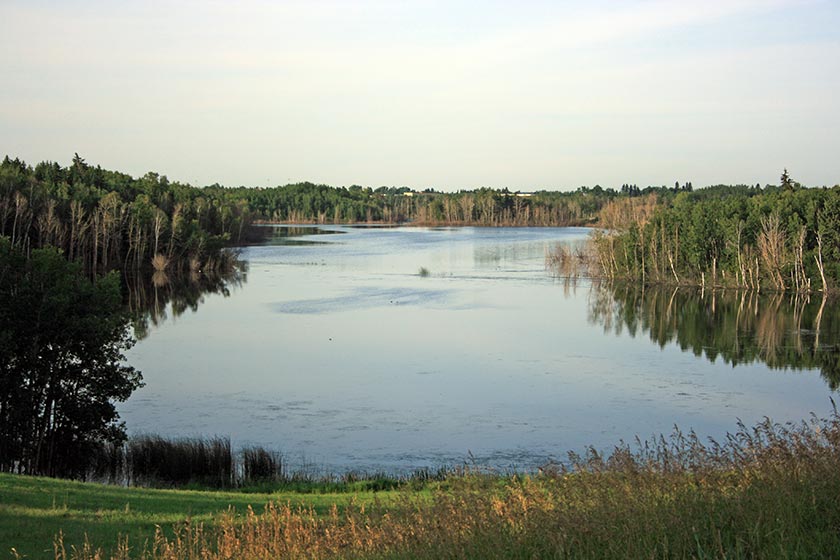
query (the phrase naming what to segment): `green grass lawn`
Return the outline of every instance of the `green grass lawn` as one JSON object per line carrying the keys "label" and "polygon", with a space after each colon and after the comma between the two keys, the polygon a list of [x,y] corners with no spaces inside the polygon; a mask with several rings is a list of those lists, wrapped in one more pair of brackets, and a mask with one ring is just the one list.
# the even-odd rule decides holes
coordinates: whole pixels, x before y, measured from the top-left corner
{"label": "green grass lawn", "polygon": [[63,532],[66,545],[81,545],[87,537],[94,546],[109,550],[116,544],[118,535],[128,536],[133,547],[154,536],[156,525],[168,531],[173,525],[188,518],[195,522],[212,523],[215,515],[231,507],[243,512],[249,505],[259,511],[270,501],[312,506],[319,512],[326,512],[333,504],[344,505],[353,497],[358,501],[372,501],[374,497],[385,499],[394,492],[374,492],[366,490],[352,493],[305,493],[295,492],[255,493],[127,488],[44,478],[0,474],[0,559],[13,557],[12,548],[27,558],[53,558],[53,538],[59,531]]}

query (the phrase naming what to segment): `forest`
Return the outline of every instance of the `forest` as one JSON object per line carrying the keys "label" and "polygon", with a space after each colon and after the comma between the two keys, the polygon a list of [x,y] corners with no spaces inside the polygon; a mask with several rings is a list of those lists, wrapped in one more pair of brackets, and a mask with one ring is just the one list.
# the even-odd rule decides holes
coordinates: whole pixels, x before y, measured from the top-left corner
{"label": "forest", "polygon": [[410,223],[417,225],[518,226],[577,226],[590,225],[596,221],[600,211],[609,201],[623,195],[612,189],[582,187],[574,192],[544,191],[526,193],[484,188],[447,193],[427,189],[420,192],[411,191],[405,187],[380,187],[375,189],[352,186],[348,188],[304,183],[269,189],[234,189],[235,195],[247,201],[249,208],[259,220],[274,222],[309,223],[357,223],[361,222]]}
{"label": "forest", "polygon": [[840,277],[840,186],[829,188],[805,188],[791,180],[785,169],[779,186],[716,186],[679,194],[646,206],[626,204],[623,209],[628,218],[603,223],[606,228],[595,234],[592,258],[595,262],[595,275],[612,279],[630,280],[644,284],[689,285],[805,293],[818,291],[829,292],[837,288]]}
{"label": "forest", "polygon": [[156,270],[216,270],[229,266],[229,254],[221,250],[225,247],[244,243],[249,224],[261,222],[316,223],[409,223],[418,225],[531,226],[578,226],[598,224],[600,214],[617,200],[649,196],[656,192],[664,200],[674,193],[671,188],[624,185],[621,191],[599,187],[582,187],[572,192],[544,191],[525,193],[485,188],[446,194],[429,189],[417,193],[405,187],[340,187],[303,183],[267,188],[226,188],[216,184],[199,188],[170,180],[164,175],[150,172],[138,178],[88,164],[77,153],[67,168],[53,162],[42,162],[32,166],[6,155],[0,166],[0,234],[25,252],[48,246],[58,247],[69,260],[79,260],[90,275],[116,270],[139,272],[153,266]]}
{"label": "forest", "polygon": [[116,269],[125,272],[147,270],[189,271],[229,269],[233,258],[224,248],[248,242],[247,230],[252,223],[379,223],[425,225],[518,226],[594,226],[589,275],[652,284],[689,285],[797,292],[832,291],[840,279],[840,187],[805,188],[783,171],[779,185],[718,185],[695,190],[690,182],[640,188],[628,182],[619,188],[583,187],[567,192],[545,190],[527,193],[485,188],[453,192],[413,191],[405,187],[341,187],[304,183],[267,188],[226,188],[217,184],[201,187],[171,181],[154,171],[137,178],[88,164],[77,153],[68,168],[49,161],[33,166],[6,156],[0,165],[0,235],[25,252],[48,246],[58,247],[69,260],[78,260],[91,276]]}
{"label": "forest", "polygon": [[42,162],[32,167],[20,160],[5,157],[0,167],[0,237],[8,237],[11,244],[29,254],[32,250],[49,246],[59,248],[68,259],[78,261],[91,276],[113,270],[121,270],[126,273],[154,268],[160,270],[170,269],[211,270],[227,266],[229,258],[222,248],[239,242],[250,219],[247,203],[220,188],[198,189],[150,172],[139,178],[89,165],[77,153],[69,167],[63,167],[53,162]]}

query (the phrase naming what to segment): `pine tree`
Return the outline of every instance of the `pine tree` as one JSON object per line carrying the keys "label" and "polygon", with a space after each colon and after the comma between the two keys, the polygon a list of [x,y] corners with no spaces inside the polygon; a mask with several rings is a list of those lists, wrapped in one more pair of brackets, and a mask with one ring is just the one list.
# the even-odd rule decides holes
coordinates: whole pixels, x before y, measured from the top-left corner
{"label": "pine tree", "polygon": [[793,183],[790,178],[789,173],[785,167],[781,176],[781,187],[786,191],[793,191]]}

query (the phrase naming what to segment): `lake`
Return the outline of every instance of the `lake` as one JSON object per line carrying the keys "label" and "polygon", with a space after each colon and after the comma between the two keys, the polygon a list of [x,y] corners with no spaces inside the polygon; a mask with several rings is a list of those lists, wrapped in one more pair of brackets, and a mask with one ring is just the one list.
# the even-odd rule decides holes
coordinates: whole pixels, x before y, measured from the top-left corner
{"label": "lake", "polygon": [[735,430],[738,419],[750,425],[767,416],[778,422],[799,421],[811,414],[828,415],[836,383],[840,327],[835,306],[812,297],[810,301],[778,296],[684,290],[656,291],[555,278],[545,259],[558,243],[582,244],[590,230],[578,228],[263,227],[255,228],[255,243],[241,250],[248,272],[229,286],[192,298],[191,304],[159,302],[142,340],[127,354],[128,362],[142,371],[147,385],[118,407],[130,434],[153,433],[167,436],[230,435],[234,448],[255,444],[281,452],[291,468],[311,468],[321,472],[368,471],[407,472],[417,468],[473,464],[498,469],[531,469],[592,445],[604,451],[616,443],[671,432],[674,426],[718,439]]}

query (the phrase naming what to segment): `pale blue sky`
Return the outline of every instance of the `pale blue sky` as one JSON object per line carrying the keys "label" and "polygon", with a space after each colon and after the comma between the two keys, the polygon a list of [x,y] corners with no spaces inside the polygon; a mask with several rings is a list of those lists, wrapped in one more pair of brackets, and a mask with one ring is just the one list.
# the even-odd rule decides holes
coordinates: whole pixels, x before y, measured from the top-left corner
{"label": "pale blue sky", "polygon": [[0,151],[35,163],[44,159],[68,163],[74,152],[101,166],[140,175],[151,169],[188,183],[263,186],[306,180],[337,185],[402,185],[448,189],[484,187],[571,189],[581,185],[664,184],[689,180],[695,184],[776,182],[783,166],[805,185],[834,185],[840,176],[840,2],[815,0],[645,1],[599,2],[561,1],[500,2],[363,0],[290,2],[32,2],[2,1],[0,10]]}

